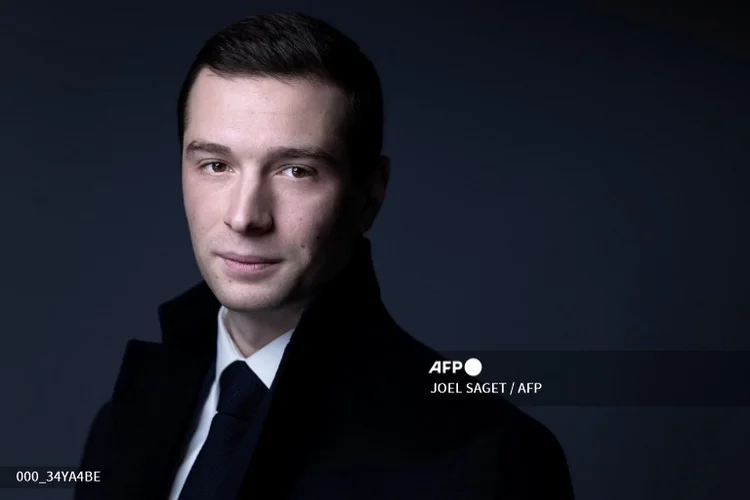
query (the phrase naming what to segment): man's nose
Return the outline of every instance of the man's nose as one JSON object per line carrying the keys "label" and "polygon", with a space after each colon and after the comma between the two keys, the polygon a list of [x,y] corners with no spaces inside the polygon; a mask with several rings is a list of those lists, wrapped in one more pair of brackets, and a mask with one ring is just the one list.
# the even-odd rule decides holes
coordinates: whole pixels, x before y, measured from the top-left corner
{"label": "man's nose", "polygon": [[238,233],[263,233],[269,231],[273,225],[273,220],[271,207],[272,203],[272,197],[266,184],[263,179],[247,176],[241,176],[231,190],[229,204],[225,216],[225,224]]}

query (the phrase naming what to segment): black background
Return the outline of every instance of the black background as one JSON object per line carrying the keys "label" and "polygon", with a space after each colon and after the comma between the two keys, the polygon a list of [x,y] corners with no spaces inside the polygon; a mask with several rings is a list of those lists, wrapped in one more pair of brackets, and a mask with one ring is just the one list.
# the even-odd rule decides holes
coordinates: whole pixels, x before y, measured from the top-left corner
{"label": "black background", "polygon": [[[159,339],[155,306],[199,280],[182,211],[175,103],[181,79],[202,42],[222,25],[258,11],[296,9],[321,17],[357,40],[381,71],[387,108],[385,153],[392,157],[393,176],[384,209],[370,236],[385,301],[399,323],[419,339],[440,350],[577,349],[750,349],[748,152],[750,51],[746,12],[726,7],[669,9],[652,2],[592,2],[574,5],[509,2],[391,0],[375,2],[140,2],[3,2],[0,14],[0,109],[3,326],[0,352],[0,466],[77,465],[90,420],[111,391],[127,338]],[[748,408],[623,408],[537,407],[527,409],[555,432],[567,453],[579,500],[748,498]],[[0,490],[0,498],[68,499],[72,491]]]}

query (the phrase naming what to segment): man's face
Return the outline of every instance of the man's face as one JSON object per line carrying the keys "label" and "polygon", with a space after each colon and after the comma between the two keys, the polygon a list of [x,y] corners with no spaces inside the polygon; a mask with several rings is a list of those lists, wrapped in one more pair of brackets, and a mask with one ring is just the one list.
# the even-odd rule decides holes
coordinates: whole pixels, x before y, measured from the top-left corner
{"label": "man's face", "polygon": [[348,255],[348,243],[356,230],[349,166],[340,133],[346,110],[344,92],[324,83],[299,80],[284,82],[268,77],[223,77],[205,69],[198,76],[189,96],[182,154],[182,178],[184,202],[193,248],[201,274],[222,304],[236,311],[268,311],[307,300],[317,287]]}

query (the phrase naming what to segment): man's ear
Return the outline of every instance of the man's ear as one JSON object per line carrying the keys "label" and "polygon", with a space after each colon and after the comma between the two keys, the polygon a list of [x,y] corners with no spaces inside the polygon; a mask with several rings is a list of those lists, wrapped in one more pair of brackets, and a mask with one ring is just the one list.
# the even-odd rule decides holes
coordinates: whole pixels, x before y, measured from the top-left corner
{"label": "man's ear", "polygon": [[365,233],[370,230],[379,212],[384,200],[390,175],[390,159],[386,156],[380,156],[375,166],[369,175],[364,181],[364,200],[360,214],[359,227],[361,232]]}

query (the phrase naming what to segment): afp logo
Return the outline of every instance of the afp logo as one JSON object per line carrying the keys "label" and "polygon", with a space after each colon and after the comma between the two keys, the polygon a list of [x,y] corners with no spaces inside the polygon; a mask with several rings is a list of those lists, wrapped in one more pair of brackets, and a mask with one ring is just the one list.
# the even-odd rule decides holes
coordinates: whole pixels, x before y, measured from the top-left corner
{"label": "afp logo", "polygon": [[464,370],[469,376],[476,376],[480,374],[482,370],[482,363],[476,358],[469,358],[465,362],[459,361],[444,360],[442,361],[435,361],[432,365],[428,373],[433,374],[433,373],[442,374],[454,374],[462,370]]}

